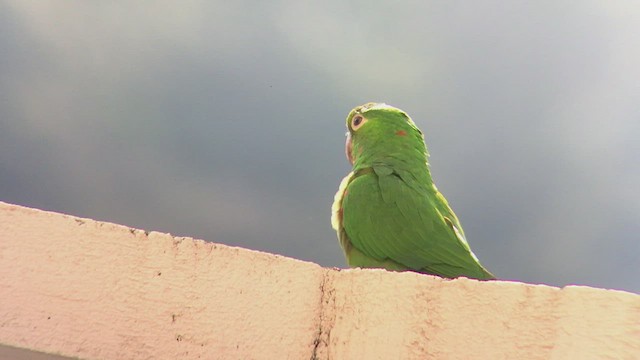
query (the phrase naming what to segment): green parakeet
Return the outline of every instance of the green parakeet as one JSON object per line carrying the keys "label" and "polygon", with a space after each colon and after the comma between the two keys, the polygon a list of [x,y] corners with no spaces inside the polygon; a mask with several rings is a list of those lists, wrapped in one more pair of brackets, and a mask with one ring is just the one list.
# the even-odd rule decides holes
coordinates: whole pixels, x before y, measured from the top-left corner
{"label": "green parakeet", "polygon": [[485,269],[470,249],[459,221],[444,197],[434,185],[427,160],[428,154],[423,135],[412,120],[404,111],[382,103],[369,103],[353,108],[346,120],[347,129],[346,156],[353,166],[352,172],[343,179],[336,194],[332,208],[332,225],[336,232],[350,267],[381,268],[397,271],[413,271],[450,278],[462,276],[479,279],[495,279],[494,275]]}

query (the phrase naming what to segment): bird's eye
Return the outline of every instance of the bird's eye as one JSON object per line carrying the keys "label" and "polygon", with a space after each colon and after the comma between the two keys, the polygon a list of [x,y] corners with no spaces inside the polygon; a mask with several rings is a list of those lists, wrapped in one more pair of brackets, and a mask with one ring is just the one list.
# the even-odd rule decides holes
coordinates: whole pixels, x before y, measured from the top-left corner
{"label": "bird's eye", "polygon": [[359,129],[363,124],[367,122],[367,119],[365,118],[361,115],[355,115],[352,119],[351,126],[353,131],[355,131]]}

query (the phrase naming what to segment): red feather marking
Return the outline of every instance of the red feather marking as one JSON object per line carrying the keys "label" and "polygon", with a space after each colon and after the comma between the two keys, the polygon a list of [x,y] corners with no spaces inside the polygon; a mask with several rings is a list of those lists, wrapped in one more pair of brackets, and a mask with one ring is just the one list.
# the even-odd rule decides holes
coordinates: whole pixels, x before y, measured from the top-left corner
{"label": "red feather marking", "polygon": [[405,136],[407,135],[406,131],[402,130],[398,130],[395,134],[398,136]]}

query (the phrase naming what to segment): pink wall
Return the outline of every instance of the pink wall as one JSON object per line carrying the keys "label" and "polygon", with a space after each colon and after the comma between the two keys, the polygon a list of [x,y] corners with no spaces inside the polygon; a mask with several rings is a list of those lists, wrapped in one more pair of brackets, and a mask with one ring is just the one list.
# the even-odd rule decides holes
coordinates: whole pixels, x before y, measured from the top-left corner
{"label": "pink wall", "polygon": [[582,287],[559,288],[510,282],[480,282],[466,279],[448,280],[411,273],[392,273],[380,270],[328,270],[315,264],[266,253],[158,233],[132,229],[122,226],[0,203],[0,344],[88,359],[398,359],[586,359],[595,358],[640,359],[640,296],[631,293]]}

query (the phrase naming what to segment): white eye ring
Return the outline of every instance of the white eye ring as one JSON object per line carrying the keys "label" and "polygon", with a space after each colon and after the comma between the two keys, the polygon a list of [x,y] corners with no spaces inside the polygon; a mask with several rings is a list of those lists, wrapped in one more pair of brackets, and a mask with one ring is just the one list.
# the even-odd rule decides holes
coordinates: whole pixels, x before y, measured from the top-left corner
{"label": "white eye ring", "polygon": [[357,115],[354,115],[351,121],[351,127],[353,131],[356,131],[363,125],[367,122],[367,119],[363,116],[359,114],[355,114]]}

